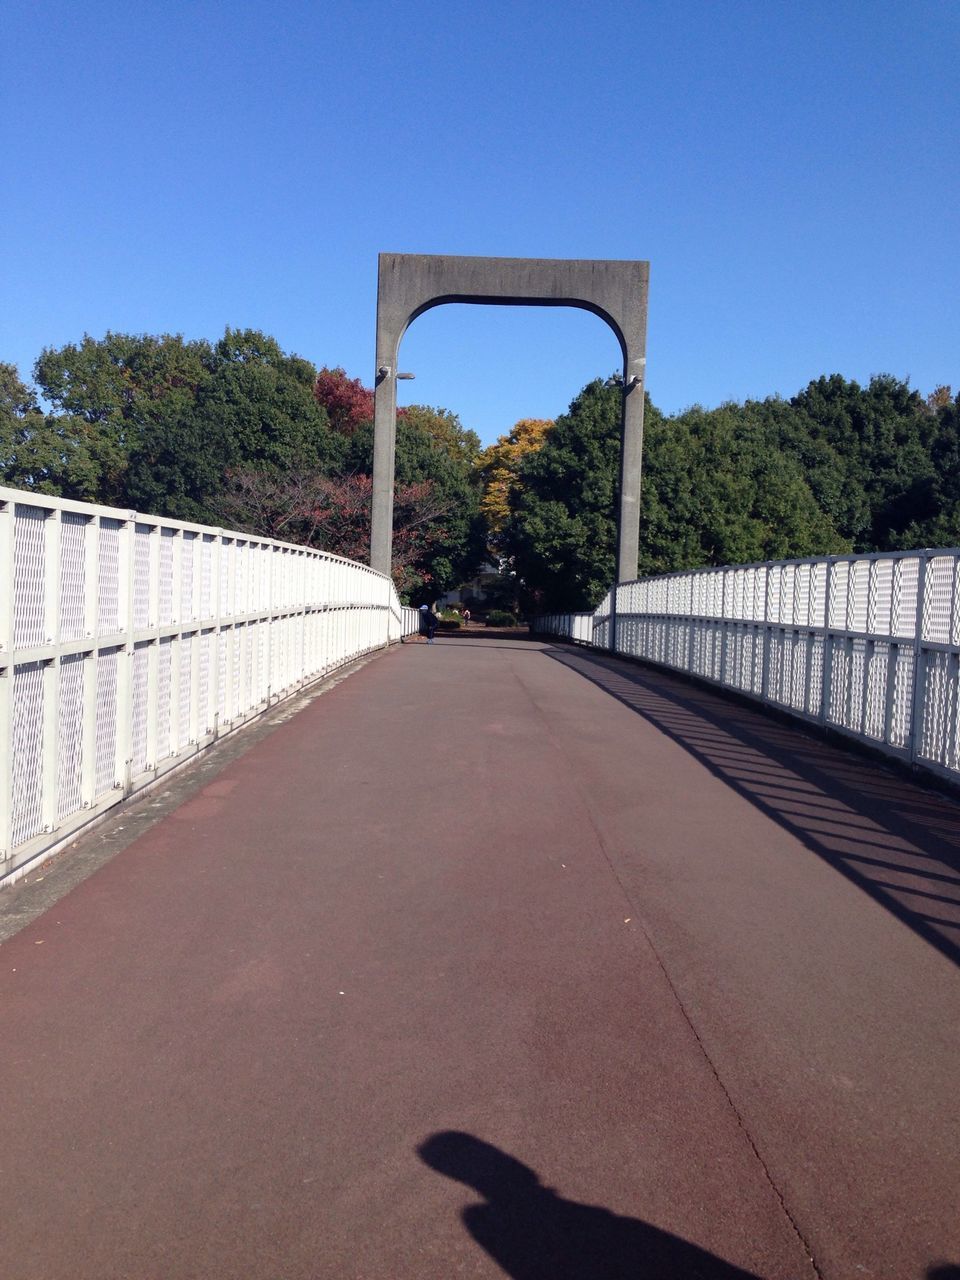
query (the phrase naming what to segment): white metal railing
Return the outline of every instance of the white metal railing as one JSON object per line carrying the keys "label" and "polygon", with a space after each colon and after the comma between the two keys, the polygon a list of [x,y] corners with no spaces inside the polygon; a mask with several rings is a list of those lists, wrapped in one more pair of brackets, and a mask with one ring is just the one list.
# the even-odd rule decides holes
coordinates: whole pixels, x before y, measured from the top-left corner
{"label": "white metal railing", "polygon": [[302,686],[359,656],[417,630],[417,611],[401,607],[392,582],[369,567],[315,550],[215,528],[0,488],[0,853],[0,882],[10,879],[94,817]]}
{"label": "white metal railing", "polygon": [[730,688],[859,739],[891,755],[960,781],[960,549],[946,549],[785,561],[684,572],[622,584],[611,590],[594,613],[543,616],[534,621],[533,629],[673,668]]}

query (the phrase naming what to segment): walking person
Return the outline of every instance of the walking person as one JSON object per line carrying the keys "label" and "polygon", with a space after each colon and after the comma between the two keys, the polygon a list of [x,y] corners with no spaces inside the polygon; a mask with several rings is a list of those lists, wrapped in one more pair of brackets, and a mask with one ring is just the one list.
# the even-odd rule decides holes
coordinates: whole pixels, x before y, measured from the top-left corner
{"label": "walking person", "polygon": [[471,615],[469,609],[465,607],[462,611],[462,615],[464,626],[465,628],[469,626],[469,623]]}

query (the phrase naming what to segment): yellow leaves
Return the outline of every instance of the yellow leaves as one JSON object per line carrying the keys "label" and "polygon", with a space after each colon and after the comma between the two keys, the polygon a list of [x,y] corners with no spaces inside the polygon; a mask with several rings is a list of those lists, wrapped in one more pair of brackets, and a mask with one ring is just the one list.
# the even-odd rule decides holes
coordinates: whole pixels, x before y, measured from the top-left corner
{"label": "yellow leaves", "polygon": [[477,464],[483,476],[484,486],[481,508],[487,519],[491,534],[494,538],[502,532],[510,511],[509,501],[511,489],[516,482],[520,465],[524,458],[541,448],[548,432],[554,425],[552,420],[534,419],[519,420],[509,433],[481,453]]}

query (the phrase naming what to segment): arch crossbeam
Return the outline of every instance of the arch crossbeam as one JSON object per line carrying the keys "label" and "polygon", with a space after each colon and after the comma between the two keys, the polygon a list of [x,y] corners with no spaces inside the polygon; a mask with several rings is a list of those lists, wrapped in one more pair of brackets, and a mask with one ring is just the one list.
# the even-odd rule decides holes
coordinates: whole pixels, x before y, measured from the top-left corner
{"label": "arch crossbeam", "polygon": [[396,375],[400,341],[412,321],[431,308],[448,302],[499,305],[570,306],[594,312],[612,328],[622,349],[624,375],[617,566],[618,581],[630,581],[637,575],[646,333],[649,263],[645,261],[528,259],[438,255],[380,254],[377,323],[373,501],[370,564],[388,575],[391,570],[396,421]]}

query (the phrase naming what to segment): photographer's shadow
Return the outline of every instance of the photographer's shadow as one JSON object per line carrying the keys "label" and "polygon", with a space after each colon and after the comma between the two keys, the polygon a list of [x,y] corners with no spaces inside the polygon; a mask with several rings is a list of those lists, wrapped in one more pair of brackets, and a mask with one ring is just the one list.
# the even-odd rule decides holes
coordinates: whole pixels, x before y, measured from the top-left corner
{"label": "photographer's shadow", "polygon": [[602,1208],[565,1200],[540,1182],[533,1170],[495,1147],[463,1132],[448,1131],[435,1134],[418,1147],[418,1154],[429,1167],[476,1190],[486,1202],[465,1207],[461,1218],[470,1235],[513,1280],[760,1280],[756,1276],[680,1238],[640,1220],[617,1215]]}

